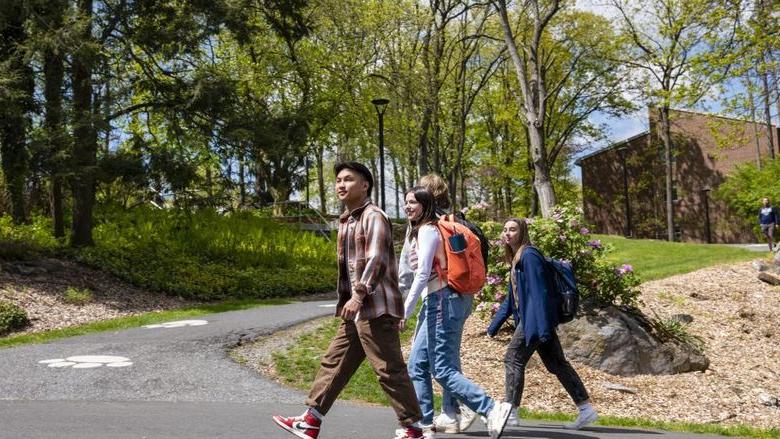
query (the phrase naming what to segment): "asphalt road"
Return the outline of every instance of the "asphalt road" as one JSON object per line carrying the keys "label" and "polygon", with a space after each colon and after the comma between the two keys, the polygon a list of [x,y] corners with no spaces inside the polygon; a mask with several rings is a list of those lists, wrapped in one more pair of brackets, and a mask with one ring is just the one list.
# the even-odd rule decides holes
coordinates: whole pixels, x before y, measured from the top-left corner
{"label": "asphalt road", "polygon": [[[310,319],[332,313],[330,302],[306,302],[295,304],[255,308],[250,310],[208,315],[186,326],[141,328],[76,337],[39,345],[30,345],[0,350],[0,439],[39,438],[75,439],[120,438],[294,438],[273,424],[271,414],[299,414],[305,395],[267,380],[229,358],[228,349],[243,339],[253,339]],[[392,409],[339,401],[325,419],[321,439],[393,438],[396,425]],[[702,438],[707,436],[687,435],[632,429],[593,427],[585,431],[572,432],[564,430],[556,423],[523,421],[523,427],[507,429],[503,438],[583,439],[588,438]],[[488,437],[484,426],[478,421],[469,433],[457,435],[441,435],[437,437],[478,438]]]}

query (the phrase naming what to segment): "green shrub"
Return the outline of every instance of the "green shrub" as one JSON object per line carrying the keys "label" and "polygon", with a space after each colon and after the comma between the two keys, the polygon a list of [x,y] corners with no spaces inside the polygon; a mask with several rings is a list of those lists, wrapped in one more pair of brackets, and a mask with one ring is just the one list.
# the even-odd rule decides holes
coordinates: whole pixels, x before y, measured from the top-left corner
{"label": "green shrub", "polygon": [[24,310],[11,302],[0,300],[0,337],[6,334],[23,328],[30,323],[28,316]]}
{"label": "green shrub", "polygon": [[[590,232],[584,223],[581,209],[568,205],[555,207],[552,217],[529,219],[529,231],[532,241],[547,256],[571,262],[578,282],[581,298],[599,305],[619,304],[629,306],[635,306],[639,295],[639,280],[634,271],[632,266],[625,264],[619,266],[607,261],[606,256],[612,248],[589,236]],[[483,289],[476,297],[477,312],[484,316],[494,314],[505,297],[509,280],[509,265],[503,261],[504,247],[500,239],[503,223],[487,222],[480,225],[491,242],[487,283]]]}
{"label": "green shrub", "polygon": [[92,292],[88,289],[81,289],[73,287],[68,287],[63,295],[63,302],[70,304],[82,306],[92,301],[93,297]]}
{"label": "green shrub", "polygon": [[0,242],[7,243],[14,243],[26,247],[29,251],[42,252],[50,252],[58,248],[61,244],[53,237],[51,219],[40,215],[33,215],[30,219],[30,224],[14,224],[10,215],[2,215],[0,218]]}
{"label": "green shrub", "polygon": [[262,298],[327,291],[335,288],[337,272],[335,244],[312,234],[288,227],[250,212],[239,212],[228,215],[220,215],[210,209],[191,212],[180,210],[158,210],[141,208],[130,210],[102,207],[94,233],[96,246],[76,251],[76,259],[110,272],[137,285],[194,299],[209,300],[228,298]]}

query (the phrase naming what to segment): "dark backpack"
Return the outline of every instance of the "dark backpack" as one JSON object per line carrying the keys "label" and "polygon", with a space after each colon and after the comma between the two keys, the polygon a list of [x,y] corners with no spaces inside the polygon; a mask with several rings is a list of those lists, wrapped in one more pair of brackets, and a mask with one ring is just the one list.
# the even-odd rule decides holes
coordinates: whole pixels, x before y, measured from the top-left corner
{"label": "dark backpack", "polygon": [[454,217],[454,221],[467,227],[480,241],[481,253],[485,269],[485,273],[487,273],[488,267],[489,242],[480,227],[473,223],[467,220],[462,212],[457,212],[451,217]]}
{"label": "dark backpack", "polygon": [[559,323],[565,323],[569,322],[575,318],[578,310],[579,300],[579,292],[577,287],[576,278],[570,263],[547,257],[545,257],[547,272],[550,277],[550,284],[555,292],[559,297],[560,302],[559,311]]}
{"label": "dark backpack", "polygon": [[[544,256],[545,266],[545,273],[548,278],[549,284],[552,290],[551,293],[558,302],[559,319],[559,323],[567,323],[573,320],[576,316],[578,309],[580,296],[578,291],[576,278],[570,263],[560,260]],[[520,266],[522,271],[522,266],[518,263]]]}

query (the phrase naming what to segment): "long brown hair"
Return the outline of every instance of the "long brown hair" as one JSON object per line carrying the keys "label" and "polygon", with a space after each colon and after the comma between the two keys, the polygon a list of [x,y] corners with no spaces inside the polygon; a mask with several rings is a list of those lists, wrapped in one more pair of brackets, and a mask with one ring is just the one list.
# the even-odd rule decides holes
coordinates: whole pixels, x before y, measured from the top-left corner
{"label": "long brown hair", "polygon": [[507,243],[504,244],[505,251],[504,254],[504,258],[506,263],[510,264],[510,268],[514,266],[518,262],[523,251],[527,246],[532,245],[529,234],[527,222],[525,218],[509,218],[504,222],[513,222],[517,224],[518,228],[519,240],[520,246],[516,252],[513,251],[511,246]]}
{"label": "long brown hair", "polygon": [[411,230],[408,239],[410,243],[412,239],[416,239],[420,228],[424,225],[429,224],[435,224],[439,221],[435,211],[435,204],[433,196],[425,187],[420,186],[416,186],[406,191],[405,196],[412,193],[417,202],[422,206],[422,211],[420,216],[417,220],[413,221],[409,219]]}

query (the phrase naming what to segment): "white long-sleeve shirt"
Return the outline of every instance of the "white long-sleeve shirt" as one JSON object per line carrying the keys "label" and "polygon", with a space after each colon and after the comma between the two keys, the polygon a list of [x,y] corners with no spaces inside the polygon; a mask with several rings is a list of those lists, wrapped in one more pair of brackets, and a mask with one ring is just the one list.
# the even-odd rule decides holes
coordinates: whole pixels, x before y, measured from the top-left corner
{"label": "white long-sleeve shirt", "polygon": [[[446,283],[439,280],[436,273],[431,273],[438,248],[441,244],[441,236],[436,226],[428,224],[421,227],[418,231],[417,239],[412,241],[417,258],[416,264],[410,263],[411,268],[415,270],[414,278],[404,303],[404,318],[408,319],[412,314],[420,297],[425,298],[429,292],[429,283],[435,283],[436,290],[445,287]],[[405,256],[410,259],[412,253],[410,250]]]}

